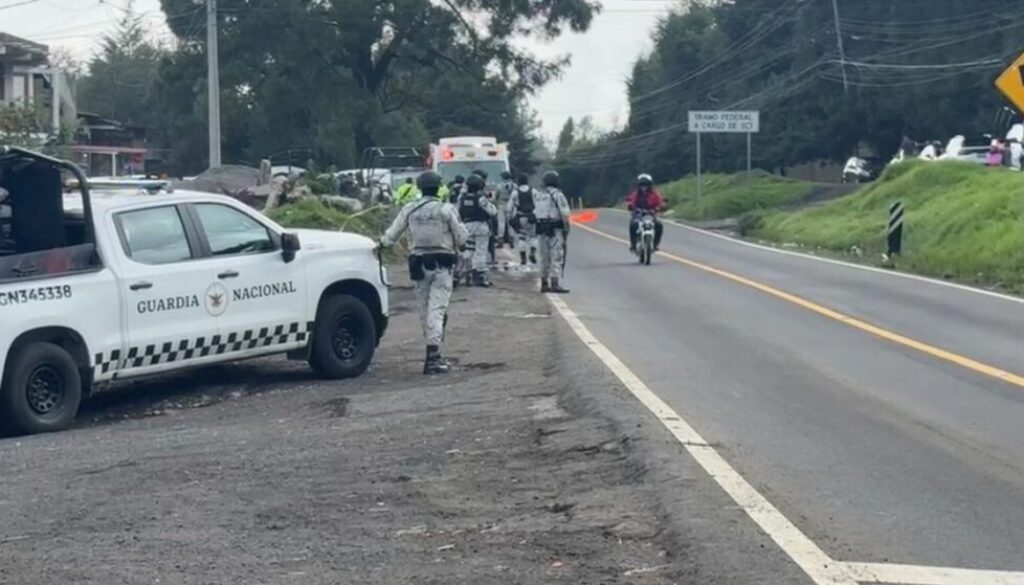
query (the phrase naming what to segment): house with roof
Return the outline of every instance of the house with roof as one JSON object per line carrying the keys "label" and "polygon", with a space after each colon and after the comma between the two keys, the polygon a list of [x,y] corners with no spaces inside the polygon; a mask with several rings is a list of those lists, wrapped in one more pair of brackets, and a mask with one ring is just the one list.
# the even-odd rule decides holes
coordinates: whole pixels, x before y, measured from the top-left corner
{"label": "house with roof", "polygon": [[73,87],[70,80],[64,71],[50,64],[48,46],[9,34],[0,31],[0,106],[25,105],[39,106],[46,115],[41,121],[41,126],[48,134],[52,134],[64,125],[73,126],[77,118]]}

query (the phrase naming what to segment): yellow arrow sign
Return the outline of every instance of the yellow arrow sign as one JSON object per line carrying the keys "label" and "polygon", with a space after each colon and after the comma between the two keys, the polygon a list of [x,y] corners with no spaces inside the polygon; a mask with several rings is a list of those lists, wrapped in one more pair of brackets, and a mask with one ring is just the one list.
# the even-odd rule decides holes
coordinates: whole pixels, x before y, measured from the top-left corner
{"label": "yellow arrow sign", "polygon": [[1020,111],[1024,114],[1024,53],[996,79],[995,85],[1006,98]]}

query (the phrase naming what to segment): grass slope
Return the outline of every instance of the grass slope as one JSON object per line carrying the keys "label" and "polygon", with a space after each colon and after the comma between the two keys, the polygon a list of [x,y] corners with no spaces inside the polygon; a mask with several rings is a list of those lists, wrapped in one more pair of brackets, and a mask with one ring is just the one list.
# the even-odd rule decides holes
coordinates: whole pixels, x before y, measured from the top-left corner
{"label": "grass slope", "polygon": [[808,195],[816,184],[772,175],[758,170],[749,179],[745,174],[727,175],[706,175],[702,177],[703,185],[701,196],[697,197],[696,180],[692,176],[659,186],[659,190],[668,200],[670,208],[676,217],[691,220],[702,221],[738,217],[749,212],[779,208],[795,202]]}
{"label": "grass slope", "polygon": [[897,263],[899,269],[976,284],[994,285],[1024,293],[1024,227],[1021,216],[1024,176],[1007,170],[986,168],[965,163],[921,163],[914,161],[889,168],[878,181],[850,195],[819,206],[791,212],[779,212],[766,215],[752,235],[759,238],[845,252],[856,246],[869,257],[880,258],[885,249],[885,229],[890,205],[899,199],[905,206],[904,254]]}

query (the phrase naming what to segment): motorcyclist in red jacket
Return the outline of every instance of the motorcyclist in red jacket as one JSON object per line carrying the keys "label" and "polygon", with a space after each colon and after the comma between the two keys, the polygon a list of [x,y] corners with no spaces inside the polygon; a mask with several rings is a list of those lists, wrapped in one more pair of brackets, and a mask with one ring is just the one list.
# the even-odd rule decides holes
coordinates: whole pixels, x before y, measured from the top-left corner
{"label": "motorcyclist in red jacket", "polygon": [[631,213],[629,231],[631,251],[635,251],[637,236],[638,215],[645,211],[651,214],[655,220],[655,240],[654,244],[655,250],[659,250],[663,232],[663,223],[657,218],[657,213],[664,209],[665,201],[658,191],[653,187],[653,180],[650,174],[640,174],[637,179],[637,188],[626,197],[627,208]]}

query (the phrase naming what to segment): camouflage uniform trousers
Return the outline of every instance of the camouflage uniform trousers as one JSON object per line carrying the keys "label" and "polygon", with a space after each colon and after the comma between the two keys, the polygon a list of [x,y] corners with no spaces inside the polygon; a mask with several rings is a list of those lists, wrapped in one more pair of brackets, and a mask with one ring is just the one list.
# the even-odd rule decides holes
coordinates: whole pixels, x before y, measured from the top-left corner
{"label": "camouflage uniform trousers", "polygon": [[555,230],[553,235],[541,235],[537,237],[540,259],[540,274],[541,278],[552,279],[562,279],[563,262],[565,249],[565,233],[561,230]]}
{"label": "camouflage uniform trousers", "polygon": [[506,208],[507,201],[498,203],[497,224],[497,237],[499,242],[504,242],[506,237],[511,239],[514,226],[510,225],[511,218],[507,215]]}
{"label": "camouflage uniform trousers", "polygon": [[516,248],[518,253],[529,253],[531,249],[535,249],[537,245],[536,223],[530,221],[529,217],[519,216],[514,221],[516,236]]}
{"label": "camouflage uniform trousers", "polygon": [[415,282],[415,289],[417,301],[423,332],[427,345],[441,346],[443,342],[447,312],[453,288],[453,275],[451,269],[440,268],[435,270],[424,270],[425,277],[421,280]]}
{"label": "camouflage uniform trousers", "polygon": [[466,245],[465,257],[469,260],[471,270],[484,273],[488,272],[490,267],[489,248],[489,241],[491,234],[489,222],[473,221],[465,224],[469,234],[469,239]]}

